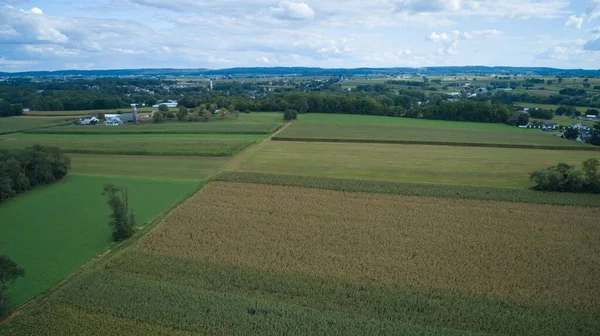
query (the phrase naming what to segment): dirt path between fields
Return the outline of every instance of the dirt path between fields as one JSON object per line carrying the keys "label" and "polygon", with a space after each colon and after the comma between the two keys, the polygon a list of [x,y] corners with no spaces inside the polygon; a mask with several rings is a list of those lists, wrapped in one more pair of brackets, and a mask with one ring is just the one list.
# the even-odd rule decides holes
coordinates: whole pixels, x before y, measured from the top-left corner
{"label": "dirt path between fields", "polygon": [[272,138],[276,136],[282,132],[293,123],[289,122],[282,127],[277,131],[264,140],[254,145],[248,147],[239,153],[235,155],[225,167],[215,174],[216,175],[221,172],[226,171],[235,170],[239,168],[240,162],[244,160],[247,156],[251,155],[261,148],[267,143],[272,140]]}

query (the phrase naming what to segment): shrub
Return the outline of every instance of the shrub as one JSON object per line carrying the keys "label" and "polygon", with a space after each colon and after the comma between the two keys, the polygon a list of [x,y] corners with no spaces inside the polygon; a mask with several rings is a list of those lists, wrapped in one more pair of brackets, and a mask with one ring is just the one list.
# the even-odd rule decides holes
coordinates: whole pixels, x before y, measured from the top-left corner
{"label": "shrub", "polygon": [[164,114],[162,112],[158,111],[156,112],[154,112],[152,116],[152,121],[155,123],[160,123],[164,121]]}
{"label": "shrub", "polygon": [[284,118],[284,120],[289,121],[297,119],[297,115],[298,113],[297,111],[292,109],[289,109],[285,111],[283,116]]}
{"label": "shrub", "polygon": [[573,166],[563,163],[558,164],[545,169],[536,171],[531,174],[530,179],[536,183],[534,189],[542,191],[569,192],[580,193],[584,192],[595,193],[600,193],[600,176],[598,173],[600,166],[600,161],[596,159],[590,159],[583,162],[583,171],[577,170]]}

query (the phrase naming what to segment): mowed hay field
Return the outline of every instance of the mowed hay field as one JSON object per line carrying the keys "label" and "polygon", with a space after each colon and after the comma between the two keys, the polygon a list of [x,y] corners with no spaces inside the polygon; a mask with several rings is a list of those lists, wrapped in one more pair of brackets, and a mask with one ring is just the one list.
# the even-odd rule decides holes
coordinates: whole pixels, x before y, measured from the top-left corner
{"label": "mowed hay field", "polygon": [[95,126],[75,126],[73,125],[32,130],[26,133],[47,134],[270,134],[277,130],[280,126],[279,124],[259,123],[245,123],[230,121],[202,123],[198,122],[188,123],[141,124],[139,125],[124,125],[117,127]]}
{"label": "mowed hay field", "polygon": [[600,158],[600,152],[493,148],[384,144],[294,142],[270,141],[250,149],[236,157],[228,170],[266,173],[374,180],[384,180],[406,182],[433,183],[528,188],[532,186],[529,177],[531,172],[562,162],[578,166],[585,160],[591,158]]}
{"label": "mowed hay field", "polygon": [[139,155],[196,156],[230,156],[240,151],[258,140],[266,137],[266,135],[178,135],[174,134],[154,135],[150,134],[130,135],[97,135],[93,134],[79,135],[51,134],[14,134],[0,137],[0,149],[22,149],[37,144],[43,144],[47,146],[56,146],[68,153],[101,154]]}
{"label": "mowed hay field", "polygon": [[162,224],[121,255],[73,280],[35,311],[17,319],[3,331],[8,335],[48,334],[91,335],[103,332],[135,334],[301,334],[354,335],[378,334],[428,335],[500,334],[507,335],[591,335],[600,331],[599,269],[600,255],[600,235],[593,220],[600,215],[599,209],[356,193],[289,187],[217,182],[210,184],[166,217]]}
{"label": "mowed hay field", "polygon": [[0,135],[5,134],[20,132],[28,130],[36,129],[61,125],[63,125],[70,122],[70,119],[60,118],[44,118],[21,116],[16,117],[8,117],[0,118]]}
{"label": "mowed hay field", "polygon": [[493,124],[441,121],[386,117],[308,114],[299,116],[299,121],[294,123],[276,136],[274,140],[316,141],[414,143],[469,145],[504,147],[561,148],[568,149],[577,148],[596,149],[592,146],[563,139],[551,133],[530,129],[522,129],[501,124]]}

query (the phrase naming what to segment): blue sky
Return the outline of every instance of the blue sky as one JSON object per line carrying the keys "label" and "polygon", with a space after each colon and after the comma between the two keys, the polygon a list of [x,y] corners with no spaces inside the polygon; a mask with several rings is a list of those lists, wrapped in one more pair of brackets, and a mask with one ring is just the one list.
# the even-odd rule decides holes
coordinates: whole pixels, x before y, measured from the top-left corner
{"label": "blue sky", "polygon": [[600,0],[256,0],[252,1],[232,0],[195,1],[191,0],[108,0],[51,1],[0,0],[0,71],[137,68],[223,68],[245,66],[393,67],[397,66],[494,65],[523,66],[542,66],[595,69],[600,68]]}

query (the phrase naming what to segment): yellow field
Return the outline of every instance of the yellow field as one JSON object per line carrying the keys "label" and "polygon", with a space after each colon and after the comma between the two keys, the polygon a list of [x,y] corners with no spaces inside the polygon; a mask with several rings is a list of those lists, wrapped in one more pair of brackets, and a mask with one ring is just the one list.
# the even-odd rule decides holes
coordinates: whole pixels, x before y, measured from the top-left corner
{"label": "yellow field", "polygon": [[597,227],[600,209],[415,197],[330,191],[302,188],[217,182],[209,185],[169,215],[161,225],[137,244],[135,250],[140,252],[265,271],[270,274],[313,276],[336,282],[383,286],[394,289],[444,295],[472,295],[530,305],[543,304],[582,309],[600,310],[600,248],[600,233]]}

